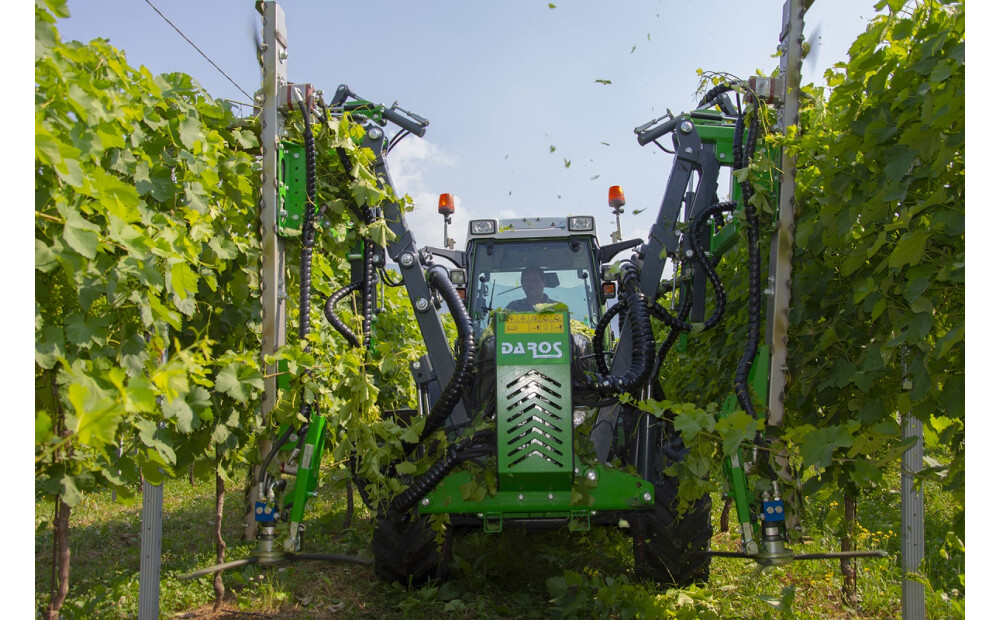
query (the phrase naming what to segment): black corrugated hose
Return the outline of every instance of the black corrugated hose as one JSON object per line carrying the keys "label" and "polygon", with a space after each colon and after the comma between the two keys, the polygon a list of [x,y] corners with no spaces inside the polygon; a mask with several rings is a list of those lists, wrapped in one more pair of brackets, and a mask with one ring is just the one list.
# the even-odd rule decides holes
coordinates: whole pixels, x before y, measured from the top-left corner
{"label": "black corrugated hose", "polygon": [[[717,203],[704,210],[695,218],[691,240],[695,259],[699,262],[712,286],[715,294],[715,306],[712,315],[703,324],[705,329],[710,329],[719,323],[724,313],[727,301],[724,285],[711,262],[707,258],[704,248],[701,244],[698,233],[710,217],[733,210],[736,203],[728,202]],[[686,332],[694,329],[692,324],[670,314],[668,310],[654,301],[650,306],[651,311],[654,316],[672,328]]]}
{"label": "black corrugated hose", "polygon": [[[759,221],[756,208],[752,203],[753,189],[748,177],[741,184],[747,228],[749,292],[748,299],[748,322],[747,339],[744,351],[738,364],[734,379],[736,397],[745,412],[756,419],[757,413],[749,390],[748,381],[750,369],[757,350],[760,337],[761,325],[760,313],[761,309],[761,293],[760,288],[761,260],[759,242]],[[746,153],[738,147],[737,140],[742,141],[743,118],[738,119],[734,141],[734,160],[739,163],[739,168],[747,168],[754,153],[760,122],[755,104],[749,112],[751,119],[748,132]]]}
{"label": "black corrugated hose", "polygon": [[[307,197],[303,221],[302,244],[300,259],[299,327],[298,334],[301,341],[305,341],[310,331],[311,281],[312,256],[315,238],[314,226],[316,195],[316,165],[314,136],[312,131],[310,114],[304,101],[299,100],[299,107],[303,117],[304,127],[303,134],[306,159],[306,191]],[[304,392],[299,414],[308,422],[312,412],[312,404],[305,402]],[[306,343],[304,348],[307,352],[310,347]]]}
{"label": "black corrugated hose", "polygon": [[390,516],[397,518],[405,514],[416,505],[419,500],[433,490],[463,459],[463,452],[477,445],[490,445],[494,442],[495,434],[491,431],[479,431],[473,435],[449,446],[444,457],[432,465],[425,473],[420,476],[404,491],[394,497],[389,506]]}
{"label": "black corrugated hose", "polygon": [[573,380],[583,384],[582,388],[588,388],[597,392],[603,396],[633,392],[644,385],[650,374],[655,353],[654,339],[645,295],[640,291],[637,267],[632,262],[624,262],[622,266],[622,279],[623,299],[617,305],[608,311],[609,316],[622,311],[614,309],[624,304],[624,310],[627,314],[632,340],[632,357],[630,367],[620,376],[610,375],[606,365],[603,361],[603,333],[609,321],[599,322],[592,340],[599,372],[596,377],[582,376]]}
{"label": "black corrugated hose", "polygon": [[328,321],[348,342],[351,347],[360,347],[361,343],[352,330],[344,323],[339,318],[335,313],[335,306],[346,296],[356,291],[361,289],[363,285],[362,281],[357,281],[346,286],[333,293],[326,301],[324,309],[324,313]]}
{"label": "black corrugated hose", "polygon": [[[671,327],[670,331],[665,339],[658,349],[652,372],[653,378],[658,378],[660,369],[665,359],[667,354],[683,330],[675,327]],[[678,311],[678,318],[682,321],[686,321],[693,305],[692,293],[690,285],[686,285],[686,293]],[[654,399],[662,401],[666,398],[659,380],[654,380],[651,382],[652,390],[652,395]],[[658,305],[655,301],[653,305]]]}
{"label": "black corrugated hose", "polygon": [[[434,265],[426,272],[429,285],[441,294],[454,320],[458,333],[458,352],[454,374],[427,416],[424,428],[419,438],[418,443],[427,438],[441,426],[450,414],[460,399],[463,391],[468,388],[473,376],[475,357],[475,343],[472,321],[447,272],[441,265]],[[409,451],[416,445],[411,443]]]}
{"label": "black corrugated hose", "polygon": [[733,89],[732,85],[728,83],[721,83],[708,91],[699,102],[697,107],[700,108],[712,101],[721,94],[734,90]]}

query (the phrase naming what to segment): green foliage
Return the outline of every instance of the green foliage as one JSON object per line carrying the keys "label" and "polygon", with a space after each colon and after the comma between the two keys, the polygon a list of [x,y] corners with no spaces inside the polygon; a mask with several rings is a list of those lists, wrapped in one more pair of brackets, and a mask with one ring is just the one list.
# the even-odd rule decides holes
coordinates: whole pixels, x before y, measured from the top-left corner
{"label": "green foliage", "polygon": [[[36,7],[36,292],[36,477],[45,493],[63,493],[73,504],[86,489],[109,484],[125,498],[141,473],[152,482],[189,471],[209,472],[220,448],[219,473],[227,478],[244,464],[250,440],[296,418],[303,398],[328,418],[340,462],[356,452],[361,472],[384,487],[384,466],[399,455],[400,439],[409,431],[382,417],[381,411],[410,407],[415,400],[408,362],[417,358],[419,337],[404,291],[384,286],[377,300],[369,350],[352,349],[323,320],[318,300],[349,283],[348,254],[362,237],[384,245],[392,235],[383,218],[361,224],[351,213],[359,207],[375,208],[392,194],[373,174],[374,153],[358,146],[364,130],[344,118],[331,118],[313,127],[317,146],[317,240],[313,263],[312,332],[303,341],[289,328],[289,342],[275,357],[287,363],[291,389],[281,391],[267,430],[261,427],[259,403],[265,380],[260,370],[260,239],[256,189],[261,171],[255,161],[258,127],[235,117],[223,102],[211,100],[187,75],[155,76],[127,65],[123,54],[100,39],[86,45],[60,41],[52,14],[66,13],[62,3],[52,2],[51,11]],[[291,299],[298,297],[299,252],[288,244],[286,282]],[[348,300],[337,310],[357,334],[362,330],[357,308]],[[302,140],[302,119],[293,114],[288,121],[289,139]],[[297,323],[298,304],[289,304],[289,324]]]}
{"label": "green foliage", "polygon": [[964,485],[964,2],[926,2],[914,4],[912,14],[896,10],[876,18],[850,48],[850,60],[826,72],[830,95],[814,89],[803,108],[801,136],[787,143],[798,158],[799,182],[789,366],[793,369],[787,401],[793,423],[787,435],[802,447],[803,465],[824,470],[823,479],[856,493],[878,483],[878,468],[888,466],[899,433],[898,416],[911,413],[924,422],[930,441],[946,443],[953,457],[945,473],[946,489],[963,497]]}
{"label": "green foliage", "polygon": [[560,618],[668,618],[685,619],[720,618],[719,610],[709,591],[693,586],[684,590],[669,590],[665,592],[652,594],[640,584],[633,584],[626,575],[609,576],[592,569],[584,569],[583,573],[567,570],[560,576],[552,577],[546,580],[546,587]]}
{"label": "green foliage", "polygon": [[[922,476],[943,477],[943,488],[964,503],[964,3],[927,0],[904,10],[890,2],[891,13],[877,16],[850,48],[850,59],[825,73],[829,89],[804,86],[800,125],[784,135],[768,135],[764,148],[784,147],[797,158],[797,203],[788,356],[789,379],[782,439],[803,479],[806,496],[831,488],[854,495],[882,486],[884,472],[898,467],[898,457],[907,446],[900,440],[900,416],[911,413],[924,422],[926,443],[947,450],[947,463],[932,462]],[[741,247],[724,257],[718,269],[730,298],[726,316],[715,330],[690,335],[690,342],[661,373],[666,402],[649,401],[642,407],[660,416],[669,411],[691,451],[672,471],[680,477],[682,496],[690,498],[710,487],[705,478],[722,456],[753,437],[742,411],[718,421],[716,405],[732,391],[732,372],[745,344],[747,318],[746,247]],[[748,171],[734,171],[736,178],[749,178],[757,190],[754,198],[765,197],[773,171],[760,152]],[[762,213],[762,268],[766,274],[773,220]],[[705,74],[704,80],[718,83],[719,74]],[[761,203],[758,210],[773,214],[773,207]]]}
{"label": "green foliage", "polygon": [[61,493],[71,506],[81,500],[80,492],[98,485],[110,485],[126,498],[141,472],[154,481],[214,456],[217,447],[231,459],[256,429],[252,402],[262,383],[257,365],[259,306],[256,296],[258,249],[252,179],[259,176],[252,156],[242,150],[257,143],[253,132],[239,123],[222,101],[213,101],[187,75],[171,74],[156,77],[127,65],[123,54],[100,39],[87,44],[60,41],[52,15],[66,16],[65,3],[47,2],[48,8],[36,7],[35,178],[36,476],[44,493]]}

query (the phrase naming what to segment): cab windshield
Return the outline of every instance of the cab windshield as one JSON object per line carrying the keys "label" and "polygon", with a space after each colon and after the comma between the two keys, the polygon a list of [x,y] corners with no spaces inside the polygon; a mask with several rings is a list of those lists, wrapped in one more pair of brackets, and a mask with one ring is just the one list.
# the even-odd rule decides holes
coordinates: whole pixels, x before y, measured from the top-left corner
{"label": "cab windshield", "polygon": [[568,307],[571,318],[594,328],[598,319],[598,302],[595,284],[594,248],[590,239],[561,239],[524,242],[478,242],[472,250],[469,289],[471,293],[470,312],[477,338],[489,324],[489,314],[493,309],[505,308],[517,311],[532,311],[532,301],[543,303],[563,303]]}

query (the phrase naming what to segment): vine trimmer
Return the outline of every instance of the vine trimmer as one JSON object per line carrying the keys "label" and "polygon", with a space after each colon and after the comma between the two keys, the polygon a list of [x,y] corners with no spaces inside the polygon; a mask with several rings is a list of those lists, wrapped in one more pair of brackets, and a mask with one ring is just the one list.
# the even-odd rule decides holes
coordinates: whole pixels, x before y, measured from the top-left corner
{"label": "vine trimmer", "polygon": [[[404,459],[438,453],[435,463],[400,480],[404,491],[381,497],[359,469],[353,472],[364,501],[377,516],[371,552],[376,573],[385,579],[408,584],[446,575],[452,535],[468,526],[495,533],[507,528],[588,530],[596,526],[627,527],[632,536],[637,575],[673,586],[707,580],[711,557],[739,557],[772,567],[796,560],[886,555],[880,551],[796,555],[788,546],[786,489],[790,488],[778,447],[766,430],[723,463],[742,538],[740,552],[711,551],[710,497],[704,495],[682,510],[676,479],[666,472],[687,453],[670,411],[656,418],[636,405],[647,398],[664,399],[658,373],[672,349],[696,345],[691,335],[717,326],[732,304],[716,268],[724,254],[745,246],[748,289],[745,350],[733,375],[734,392],[722,405],[721,416],[741,410],[775,428],[781,423],[795,163],[778,151],[762,155],[783,172],[780,181],[756,186],[746,175],[732,175],[729,201],[717,200],[721,170],[749,168],[769,109],[776,109],[781,129],[796,122],[802,5],[790,0],[786,4],[781,75],[721,83],[708,91],[694,111],[666,115],[634,128],[640,146],[652,143],[675,155],[662,201],[648,237],[600,245],[594,217],[585,215],[471,220],[465,249],[417,247],[401,201],[354,205],[359,226],[384,221],[395,236],[384,248],[365,240],[353,255],[352,279],[324,301],[324,315],[352,347],[371,348],[379,286],[405,286],[427,353],[410,364],[419,399],[416,408],[383,413],[418,431],[403,447]],[[265,22],[263,115],[278,127],[284,114],[301,114],[306,126],[304,144],[280,143],[277,132],[264,136],[264,191],[276,190],[262,200],[266,297],[269,249],[300,243],[299,338],[309,333],[316,170],[312,122],[346,116],[366,128],[359,144],[374,154],[374,173],[383,187],[392,187],[386,155],[406,135],[424,136],[428,120],[403,109],[363,99],[343,84],[328,102],[308,84],[287,84],[280,75],[285,37],[280,6],[263,1]],[[303,403],[300,426],[283,426],[262,454],[252,518],[258,544],[255,557],[237,563],[345,558],[302,553],[304,513],[317,484],[325,436],[325,419]],[[778,225],[766,280],[761,270],[758,192],[778,208]],[[280,345],[281,291],[280,273],[270,303],[265,299],[265,345]],[[361,313],[359,334],[340,318],[338,305],[350,298]],[[609,189],[609,206],[618,217],[625,202],[621,187]],[[454,202],[443,194],[438,211],[445,216],[445,246]],[[453,319],[458,338],[448,340],[439,313],[447,311]],[[431,516],[448,514],[441,546]],[[266,391],[265,414],[282,387],[276,383]],[[399,266],[398,280],[386,269],[388,257]],[[654,321],[664,325],[662,340],[655,339]],[[385,130],[390,123],[401,129],[391,140]],[[712,313],[705,317],[709,291]]]}

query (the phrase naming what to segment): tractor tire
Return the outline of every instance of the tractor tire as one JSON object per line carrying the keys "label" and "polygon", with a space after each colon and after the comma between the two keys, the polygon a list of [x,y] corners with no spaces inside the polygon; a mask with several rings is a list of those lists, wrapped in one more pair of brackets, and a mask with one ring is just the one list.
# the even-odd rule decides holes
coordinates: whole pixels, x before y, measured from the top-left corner
{"label": "tractor tire", "polygon": [[666,467],[682,459],[688,453],[683,440],[669,421],[660,426],[661,434],[657,451],[656,476],[653,481],[655,501],[653,510],[640,512],[629,521],[632,534],[636,573],[640,578],[652,580],[667,586],[682,587],[708,581],[711,557],[702,553],[709,550],[713,532],[711,520],[711,498],[707,494],[697,500],[682,515],[679,510],[677,479],[661,473]]}
{"label": "tractor tire", "polygon": [[380,579],[408,586],[420,585],[431,579],[448,579],[452,537],[450,529],[446,534],[444,549],[440,548],[436,541],[436,535],[427,517],[413,510],[402,518],[394,518],[382,515],[378,516],[372,542],[375,570]]}
{"label": "tractor tire", "polygon": [[708,582],[711,557],[704,554],[709,548],[712,536],[711,513],[711,499],[707,494],[695,501],[683,515],[678,513],[677,482],[672,478],[664,478],[654,484],[655,502],[653,510],[643,512],[630,520],[636,572],[640,578],[652,580],[671,587],[685,587],[692,584]]}

